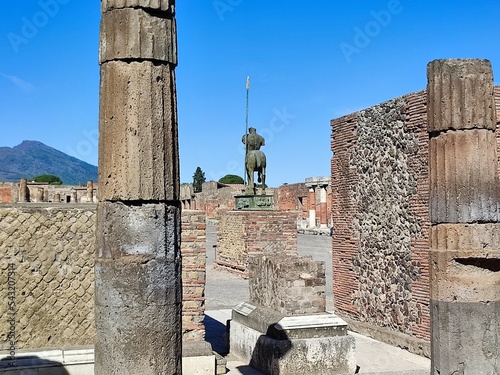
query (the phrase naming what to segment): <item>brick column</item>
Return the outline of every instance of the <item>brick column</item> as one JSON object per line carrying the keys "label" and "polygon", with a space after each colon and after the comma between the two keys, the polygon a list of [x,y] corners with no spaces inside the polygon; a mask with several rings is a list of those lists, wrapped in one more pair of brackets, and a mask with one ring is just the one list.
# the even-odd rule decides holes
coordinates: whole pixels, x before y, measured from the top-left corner
{"label": "brick column", "polygon": [[179,169],[176,97],[174,69],[177,61],[174,9],[174,0],[101,0],[102,15],[100,44],[101,83],[100,88],[99,143],[99,200],[97,209],[95,283],[95,320],[96,324],[95,375],[124,374],[181,374],[181,298]]}
{"label": "brick column", "polygon": [[316,226],[316,208],[315,189],[312,185],[309,189],[308,201],[309,207],[309,227],[311,228],[315,228]]}
{"label": "brick column", "polygon": [[320,188],[320,228],[328,228],[328,221],[327,202],[327,190],[326,192],[327,185],[321,185]]}
{"label": "brick column", "polygon": [[431,241],[431,336],[432,374],[487,374],[500,373],[499,353],[500,287],[500,229],[498,222],[498,179],[495,131],[496,119],[493,92],[493,78],[489,60],[435,60],[428,65],[428,130],[430,134],[429,150]]}

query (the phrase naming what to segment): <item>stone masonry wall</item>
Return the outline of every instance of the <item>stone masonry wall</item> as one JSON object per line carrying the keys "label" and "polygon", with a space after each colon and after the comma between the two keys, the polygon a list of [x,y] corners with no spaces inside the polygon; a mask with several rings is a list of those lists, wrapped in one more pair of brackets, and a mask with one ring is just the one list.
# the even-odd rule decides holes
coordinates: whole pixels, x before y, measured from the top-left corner
{"label": "stone masonry wall", "polygon": [[335,305],[338,313],[354,320],[408,335],[418,339],[429,340],[430,321],[429,315],[428,232],[429,227],[427,205],[428,197],[427,145],[425,92],[419,92],[386,102],[351,115],[332,121],[332,183],[333,217],[334,233],[332,239]]}
{"label": "stone masonry wall", "polygon": [[248,257],[253,254],[273,254],[280,253],[297,254],[297,234],[296,223],[298,215],[298,211],[229,211],[221,215],[218,228],[217,251],[217,256],[214,262],[217,268],[223,268],[248,278]]}
{"label": "stone masonry wall", "polygon": [[[0,350],[9,349],[7,338],[10,328],[9,319],[15,314],[16,349],[90,345],[94,343],[95,330],[94,323],[94,254],[96,209],[94,204],[83,204],[67,206],[28,204],[0,206]],[[204,340],[204,319],[205,257],[205,213],[201,211],[187,211],[182,214],[183,340]],[[15,310],[9,310],[8,287],[9,280],[13,284],[15,295]],[[9,276],[11,268],[15,272]]]}
{"label": "stone masonry wall", "polygon": [[[1,207],[0,212],[0,300],[0,335],[1,349],[7,349],[7,335],[9,328],[7,317],[13,317],[15,321],[16,349],[87,345],[93,344],[95,332],[94,321],[94,272],[95,205],[69,208],[54,207],[44,208],[25,205],[19,206]],[[15,293],[15,309],[11,310],[7,302],[8,265],[13,263],[14,274],[12,279]]]}
{"label": "stone masonry wall", "polygon": [[325,313],[326,301],[325,267],[324,262],[313,261],[311,257],[304,257],[289,255],[285,257],[281,255],[251,256],[248,264],[250,276],[250,301],[258,305],[270,308],[288,316],[321,313]]}

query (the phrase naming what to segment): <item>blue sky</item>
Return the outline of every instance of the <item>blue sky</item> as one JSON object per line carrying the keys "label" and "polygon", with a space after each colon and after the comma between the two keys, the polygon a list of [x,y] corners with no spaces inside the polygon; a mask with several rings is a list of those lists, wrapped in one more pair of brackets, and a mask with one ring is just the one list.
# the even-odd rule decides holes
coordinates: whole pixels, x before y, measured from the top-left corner
{"label": "blue sky", "polygon": [[[312,0],[307,2],[295,0],[177,0],[179,66],[176,70],[178,98],[181,172],[181,182],[190,182],[197,166],[201,167],[209,181],[227,174],[243,175],[243,149],[241,138],[245,130],[246,77],[250,75],[249,124],[266,138],[265,152],[268,160],[268,184],[272,186],[303,181],[308,177],[330,175],[330,120],[389,99],[426,88],[426,63],[437,58],[475,57],[490,59],[494,69],[500,69],[500,4],[499,0],[457,1],[404,0],[342,1]],[[0,19],[0,146],[15,146],[25,139],[36,140],[93,164],[97,164],[99,66],[97,62],[100,2],[96,0],[4,0]]]}

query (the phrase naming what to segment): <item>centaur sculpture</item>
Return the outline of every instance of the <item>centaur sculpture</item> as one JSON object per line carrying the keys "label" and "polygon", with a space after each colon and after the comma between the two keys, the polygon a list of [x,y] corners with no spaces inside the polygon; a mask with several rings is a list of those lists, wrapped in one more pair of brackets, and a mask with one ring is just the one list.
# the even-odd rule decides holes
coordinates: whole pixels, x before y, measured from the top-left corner
{"label": "centaur sculpture", "polygon": [[248,194],[256,195],[256,187],[254,181],[254,172],[258,172],[258,182],[261,183],[262,189],[262,193],[265,194],[266,161],[265,154],[260,149],[260,147],[265,145],[265,139],[256,133],[256,129],[251,127],[249,130],[249,134],[245,134],[242,138],[242,142],[246,145],[246,151],[245,164],[248,181],[246,192]]}

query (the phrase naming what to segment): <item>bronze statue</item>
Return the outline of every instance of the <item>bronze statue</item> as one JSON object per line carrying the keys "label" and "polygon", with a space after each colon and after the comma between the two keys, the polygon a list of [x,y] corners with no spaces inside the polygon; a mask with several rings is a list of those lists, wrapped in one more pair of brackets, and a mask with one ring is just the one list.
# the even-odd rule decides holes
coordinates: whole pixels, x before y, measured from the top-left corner
{"label": "bronze statue", "polygon": [[245,164],[248,181],[246,192],[248,194],[256,195],[256,187],[254,181],[254,172],[258,172],[258,182],[262,184],[262,193],[265,194],[266,159],[265,154],[260,149],[260,147],[265,145],[265,140],[263,137],[256,133],[256,129],[251,127],[248,134],[243,135],[242,141],[246,146],[246,151]]}

